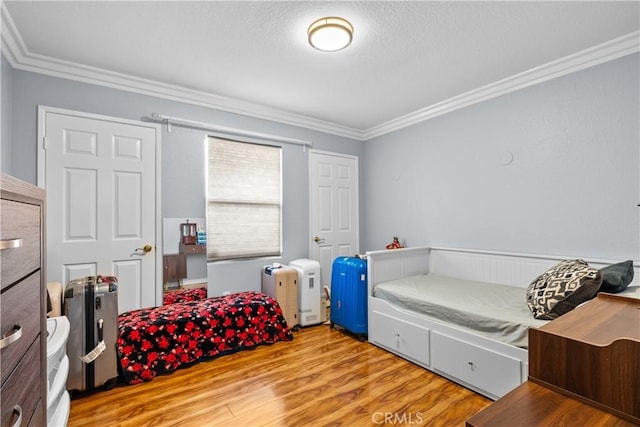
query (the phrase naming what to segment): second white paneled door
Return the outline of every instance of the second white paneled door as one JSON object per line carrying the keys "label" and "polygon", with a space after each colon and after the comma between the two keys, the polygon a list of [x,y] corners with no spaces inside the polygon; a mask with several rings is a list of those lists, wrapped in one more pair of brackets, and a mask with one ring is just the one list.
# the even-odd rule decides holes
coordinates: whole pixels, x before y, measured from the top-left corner
{"label": "second white paneled door", "polygon": [[354,156],[311,150],[309,155],[310,167],[310,225],[311,229],[310,258],[316,260],[320,263],[322,284],[330,287],[333,260],[339,256],[352,256],[359,253],[359,197],[358,158]]}
{"label": "second white paneled door", "polygon": [[160,133],[157,125],[41,107],[39,113],[41,141],[43,145],[39,159],[39,184],[47,190],[47,280],[65,283],[80,277],[99,274],[113,274],[119,281],[118,295],[119,313],[159,304],[158,296],[161,292],[161,283],[156,277],[159,258],[156,254],[157,220],[157,147]]}

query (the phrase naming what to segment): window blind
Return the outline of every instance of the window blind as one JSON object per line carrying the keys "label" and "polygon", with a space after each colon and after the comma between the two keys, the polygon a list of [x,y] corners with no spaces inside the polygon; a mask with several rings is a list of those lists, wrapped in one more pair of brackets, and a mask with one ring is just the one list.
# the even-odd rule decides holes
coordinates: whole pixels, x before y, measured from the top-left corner
{"label": "window blind", "polygon": [[208,142],[207,235],[207,248],[208,260],[216,260],[268,256],[281,256],[281,148],[277,147],[210,137]]}

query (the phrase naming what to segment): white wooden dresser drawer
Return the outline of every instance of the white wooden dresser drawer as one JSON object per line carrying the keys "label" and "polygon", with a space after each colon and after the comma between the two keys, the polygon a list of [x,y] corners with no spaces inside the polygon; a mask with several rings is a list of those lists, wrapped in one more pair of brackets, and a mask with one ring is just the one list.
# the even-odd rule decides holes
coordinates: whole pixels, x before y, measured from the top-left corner
{"label": "white wooden dresser drawer", "polygon": [[497,398],[502,396],[521,384],[521,363],[518,359],[480,347],[464,341],[436,332],[431,332],[431,348],[432,368],[476,388],[480,389]]}
{"label": "white wooden dresser drawer", "polygon": [[374,336],[370,335],[370,339],[392,351],[426,366],[429,366],[430,361],[429,350],[429,329],[409,322],[392,317],[374,310],[372,313],[372,326],[370,330],[376,331]]}

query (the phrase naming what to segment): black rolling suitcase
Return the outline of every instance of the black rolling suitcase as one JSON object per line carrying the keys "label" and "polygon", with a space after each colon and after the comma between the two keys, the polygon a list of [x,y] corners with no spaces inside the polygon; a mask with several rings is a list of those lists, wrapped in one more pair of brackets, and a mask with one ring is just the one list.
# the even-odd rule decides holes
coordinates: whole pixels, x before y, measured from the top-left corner
{"label": "black rolling suitcase", "polygon": [[76,391],[80,392],[102,387],[109,389],[115,386],[118,374],[116,349],[118,309],[117,279],[112,276],[91,276],[69,282],[65,289],[64,298],[64,312],[70,322],[70,332],[67,344],[67,354],[69,358],[69,372],[67,382],[67,389],[71,392]]}

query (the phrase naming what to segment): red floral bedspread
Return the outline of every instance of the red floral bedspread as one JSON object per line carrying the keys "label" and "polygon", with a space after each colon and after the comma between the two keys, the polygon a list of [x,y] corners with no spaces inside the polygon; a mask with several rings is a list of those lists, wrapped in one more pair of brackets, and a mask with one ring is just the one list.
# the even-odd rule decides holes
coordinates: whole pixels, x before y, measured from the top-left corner
{"label": "red floral bedspread", "polygon": [[147,309],[136,310],[119,315],[117,350],[119,362],[125,382],[134,384],[150,380],[158,374],[173,371],[184,365],[193,363],[204,358],[223,355],[262,344],[269,344],[279,341],[293,339],[278,303],[272,298],[259,292],[243,292],[235,294],[196,301],[183,302]]}
{"label": "red floral bedspread", "polygon": [[172,303],[200,300],[207,298],[207,288],[195,288],[193,289],[184,289],[176,291],[164,292],[163,297],[163,305],[174,304]]}

